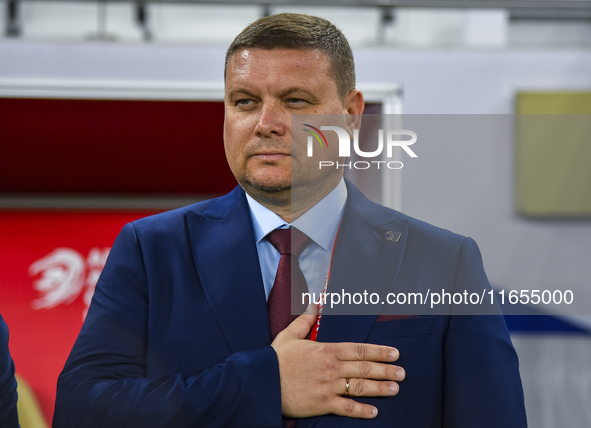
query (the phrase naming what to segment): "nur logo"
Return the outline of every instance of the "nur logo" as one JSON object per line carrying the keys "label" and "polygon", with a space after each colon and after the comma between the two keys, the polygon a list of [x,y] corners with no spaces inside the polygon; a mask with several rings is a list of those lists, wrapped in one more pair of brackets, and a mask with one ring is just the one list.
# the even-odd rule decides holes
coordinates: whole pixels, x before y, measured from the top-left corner
{"label": "nur logo", "polygon": [[[378,146],[376,150],[372,151],[362,151],[359,145],[359,129],[354,129],[353,134],[353,147],[356,154],[361,157],[365,158],[380,157],[384,149],[384,144],[386,147],[386,155],[389,161],[359,161],[354,163],[353,167],[356,169],[368,169],[373,163],[380,169],[380,164],[385,163],[389,169],[401,169],[404,165],[399,161],[391,161],[394,147],[400,147],[412,158],[418,157],[409,146],[413,144],[417,141],[417,134],[410,130],[386,130],[384,139],[384,129],[378,130]],[[303,125],[311,129],[302,129],[312,135],[307,137],[307,157],[313,157],[313,153],[314,139],[316,139],[322,148],[328,147],[328,142],[322,131],[332,131],[336,132],[339,140],[339,157],[347,157],[351,156],[351,139],[348,131],[338,126],[321,126],[320,129],[308,124]],[[328,161],[319,161],[319,168],[330,166],[335,166],[334,162]],[[407,136],[411,139],[403,140],[395,140],[394,136]],[[336,168],[343,167],[347,167],[351,168],[351,163],[347,164],[339,164],[337,161]]]}
{"label": "nur logo", "polygon": [[[323,133],[317,128],[313,126],[308,124],[303,124],[313,130],[306,129],[302,129],[311,134],[308,138],[308,147],[307,156],[312,158],[313,154],[312,144],[313,146],[313,140],[312,135],[319,142],[321,147],[328,147],[328,143]],[[324,145],[322,144],[324,140]]]}

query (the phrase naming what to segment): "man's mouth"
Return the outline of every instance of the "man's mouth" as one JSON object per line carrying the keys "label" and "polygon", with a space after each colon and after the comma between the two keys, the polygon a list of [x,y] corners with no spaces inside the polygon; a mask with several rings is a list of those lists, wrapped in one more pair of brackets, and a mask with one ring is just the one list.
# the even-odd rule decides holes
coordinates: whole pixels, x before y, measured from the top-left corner
{"label": "man's mouth", "polygon": [[288,156],[290,156],[289,154],[274,152],[270,152],[266,153],[256,153],[251,156],[254,157],[260,160],[269,161],[274,161],[279,160]]}

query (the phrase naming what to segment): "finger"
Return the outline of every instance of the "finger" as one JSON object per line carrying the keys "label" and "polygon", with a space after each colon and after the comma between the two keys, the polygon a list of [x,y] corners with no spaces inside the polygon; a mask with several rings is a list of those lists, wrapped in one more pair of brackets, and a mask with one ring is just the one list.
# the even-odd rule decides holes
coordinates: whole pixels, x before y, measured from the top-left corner
{"label": "finger", "polygon": [[357,402],[348,398],[340,397],[335,397],[333,400],[333,405],[330,411],[334,414],[354,418],[358,418],[371,419],[376,417],[379,410],[375,407],[367,404]]}
{"label": "finger", "polygon": [[402,381],[405,377],[405,370],[399,366],[388,364],[369,361],[343,361],[339,368],[339,375],[343,378],[354,378],[380,380]]}
{"label": "finger", "polygon": [[386,346],[360,343],[337,343],[332,345],[336,349],[334,350],[336,358],[342,361],[369,361],[392,362],[397,360],[399,356],[399,351],[395,348]]}
{"label": "finger", "polygon": [[307,335],[317,319],[317,308],[314,304],[310,304],[304,313],[298,317],[293,321],[284,329],[282,333],[298,339],[304,339]]}
{"label": "finger", "polygon": [[[398,383],[389,381],[379,381],[364,379],[351,378],[349,381],[349,396],[358,397],[366,397],[389,396],[396,395],[399,391],[399,387]],[[346,395],[346,379],[339,379],[335,384],[334,393],[341,395]]]}

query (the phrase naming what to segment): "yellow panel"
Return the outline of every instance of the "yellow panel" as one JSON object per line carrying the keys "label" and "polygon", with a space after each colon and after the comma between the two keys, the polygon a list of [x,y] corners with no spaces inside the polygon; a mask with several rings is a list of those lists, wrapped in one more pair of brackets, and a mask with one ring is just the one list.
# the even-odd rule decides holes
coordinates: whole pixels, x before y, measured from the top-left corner
{"label": "yellow panel", "polygon": [[516,114],[591,114],[591,92],[519,92],[516,98]]}
{"label": "yellow panel", "polygon": [[567,218],[591,216],[591,92],[546,92],[518,93],[516,103],[516,122],[515,134],[516,162],[516,202],[518,212],[527,216],[544,217],[563,217]]}

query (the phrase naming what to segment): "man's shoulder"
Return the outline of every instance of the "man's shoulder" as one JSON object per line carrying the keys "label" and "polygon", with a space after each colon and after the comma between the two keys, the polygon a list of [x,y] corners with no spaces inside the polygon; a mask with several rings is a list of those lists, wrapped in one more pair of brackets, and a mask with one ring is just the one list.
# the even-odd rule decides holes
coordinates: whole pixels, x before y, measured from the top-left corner
{"label": "man's shoulder", "polygon": [[204,200],[182,207],[161,213],[144,217],[130,223],[138,234],[166,234],[177,231],[184,231],[189,218],[194,215],[215,218],[220,218],[231,213],[242,195],[243,191],[239,188],[235,188],[232,192],[223,196]]}
{"label": "man's shoulder", "polygon": [[467,237],[447,229],[432,224],[405,214],[398,211],[392,210],[397,218],[401,221],[407,221],[409,224],[409,230],[418,237],[435,240],[438,240],[448,242],[455,242],[459,243],[464,241]]}
{"label": "man's shoulder", "polygon": [[216,202],[219,198],[213,198],[197,202],[193,204],[181,207],[160,213],[141,218],[132,222],[131,222],[136,229],[149,229],[158,225],[177,224],[183,222],[189,212],[194,212],[198,214],[201,214],[207,210],[210,206]]}
{"label": "man's shoulder", "polygon": [[362,219],[369,224],[372,228],[377,229],[385,225],[399,223],[408,225],[408,233],[412,240],[421,242],[428,241],[434,243],[454,244],[459,245],[467,239],[471,239],[459,234],[395,210],[366,199],[358,190],[349,188],[349,193],[352,197],[350,208]]}

